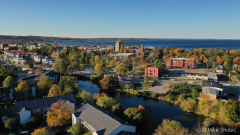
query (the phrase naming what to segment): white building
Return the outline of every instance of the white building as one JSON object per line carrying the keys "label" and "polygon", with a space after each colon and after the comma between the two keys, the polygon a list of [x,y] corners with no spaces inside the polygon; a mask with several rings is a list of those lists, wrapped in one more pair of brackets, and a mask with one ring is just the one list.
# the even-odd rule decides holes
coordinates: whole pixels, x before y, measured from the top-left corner
{"label": "white building", "polygon": [[16,54],[12,52],[4,51],[4,61],[9,61],[9,62],[18,64],[19,63],[23,64],[25,61],[22,56],[22,55],[18,53],[19,54]]}
{"label": "white building", "polygon": [[88,104],[87,104],[76,110],[72,115],[72,125],[76,124],[77,123],[85,128],[85,130],[93,134],[94,135],[116,135],[123,131],[132,133],[136,133],[136,126],[133,125],[123,120],[122,119],[111,112],[109,112],[103,108],[99,107],[100,106],[95,106]]}
{"label": "white building", "polygon": [[215,68],[216,73],[224,73],[225,71],[223,67],[224,66],[220,64],[216,66],[218,67]]}
{"label": "white building", "polygon": [[73,111],[74,111],[76,106],[76,102],[72,94],[68,94],[70,95],[65,95],[53,97],[37,99],[25,101],[15,102],[15,105],[17,118],[20,123],[20,124],[25,125],[29,120],[32,115],[33,114],[37,114],[43,117],[45,117],[47,116],[47,112],[53,103],[57,102],[58,100],[62,100],[66,101],[66,104],[73,107]]}
{"label": "white building", "polygon": [[46,58],[42,58],[42,64],[49,64],[50,59],[46,56],[44,57]]}

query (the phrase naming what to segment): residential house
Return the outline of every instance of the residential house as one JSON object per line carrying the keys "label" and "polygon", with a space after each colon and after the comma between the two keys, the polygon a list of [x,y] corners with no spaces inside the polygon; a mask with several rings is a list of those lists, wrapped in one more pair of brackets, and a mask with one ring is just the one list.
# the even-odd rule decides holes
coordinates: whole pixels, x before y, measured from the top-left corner
{"label": "residential house", "polygon": [[199,80],[208,80],[208,76],[204,75],[197,75],[199,74],[195,75],[191,74],[187,74],[182,76],[186,78],[184,79],[188,79]]}
{"label": "residential house", "polygon": [[[26,93],[26,97],[36,97],[37,93],[37,82],[39,81],[30,80],[32,81],[26,81],[29,88],[28,92]],[[13,82],[11,83],[9,89],[10,87],[10,90],[14,92],[16,87],[18,87],[19,82]]]}
{"label": "residential house", "polygon": [[218,73],[224,73],[225,71],[222,64],[218,64],[216,68],[215,67],[215,72]]}
{"label": "residential house", "polygon": [[15,53],[7,51],[4,51],[4,61],[10,61],[8,62],[19,64],[17,63],[22,64],[24,64],[25,60],[24,60],[22,55],[19,53]]}
{"label": "residential house", "polygon": [[39,99],[30,100],[24,101],[19,101],[15,102],[15,106],[17,118],[20,123],[20,124],[24,125],[29,122],[30,117],[35,114],[39,115],[43,117],[45,117],[47,116],[47,112],[53,103],[54,103],[60,100],[64,100],[66,104],[73,107],[73,111],[75,111],[76,103],[76,102],[72,94],[67,94],[69,95],[65,95],[53,97],[47,97]]}
{"label": "residential house", "polygon": [[136,126],[133,125],[123,120],[119,117],[114,114],[113,113],[106,110],[105,109],[98,106],[87,104],[86,104],[80,108],[73,113],[72,116],[72,125],[78,123],[78,124],[83,126],[87,132],[89,132],[94,135],[116,135],[123,131],[132,133],[136,133]]}
{"label": "residential house", "polygon": [[123,77],[118,75],[119,85],[121,88],[125,88],[126,84],[129,84],[130,88],[134,87],[133,86],[132,78],[130,77]]}
{"label": "residential house", "polygon": [[45,58],[42,58],[42,64],[49,64],[50,60],[46,55]]}
{"label": "residential house", "polygon": [[154,66],[150,65],[146,67],[145,68],[145,76],[152,77],[157,77],[157,79],[160,75],[160,71],[159,68],[158,68]]}
{"label": "residential house", "polygon": [[202,84],[202,93],[203,95],[207,95],[210,100],[216,100],[218,97],[223,96],[223,90],[222,85],[217,82],[209,81],[203,81]]}
{"label": "residential house", "polygon": [[50,78],[54,84],[57,84],[58,82],[59,77],[58,73],[51,70],[52,71],[50,71],[44,75],[47,77],[51,77]]}

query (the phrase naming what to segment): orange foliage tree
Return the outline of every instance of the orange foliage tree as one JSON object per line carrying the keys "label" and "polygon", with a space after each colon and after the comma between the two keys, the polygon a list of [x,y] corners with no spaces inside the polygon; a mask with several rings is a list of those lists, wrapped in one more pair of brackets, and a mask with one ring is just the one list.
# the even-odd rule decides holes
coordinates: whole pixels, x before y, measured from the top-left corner
{"label": "orange foliage tree", "polygon": [[32,133],[30,134],[32,135],[49,135],[49,134],[46,129],[47,128],[39,128],[41,129],[37,129]]}
{"label": "orange foliage tree", "polygon": [[233,61],[233,65],[234,64],[240,65],[240,56],[238,56],[236,57],[235,58]]}
{"label": "orange foliage tree", "polygon": [[120,49],[119,53],[120,51],[120,53],[124,53],[123,49]]}
{"label": "orange foliage tree", "polygon": [[222,60],[220,56],[217,56],[216,59],[218,63],[221,63]]}
{"label": "orange foliage tree", "polygon": [[22,83],[21,81],[15,89],[14,93],[14,97],[21,98],[25,98],[27,93],[28,93],[28,86],[26,81],[23,81]]}
{"label": "orange foliage tree", "polygon": [[204,57],[203,62],[204,63],[208,62],[208,58],[206,57]]}
{"label": "orange foliage tree", "polygon": [[165,55],[164,54],[163,59],[167,59],[168,57],[169,56]]}
{"label": "orange foliage tree", "polygon": [[62,95],[62,92],[60,87],[56,84],[55,84],[51,86],[51,89],[50,89],[47,97],[51,97],[58,96]]}
{"label": "orange foliage tree", "polygon": [[43,72],[44,71],[40,70],[42,71],[38,70],[35,72],[36,76],[41,76]]}
{"label": "orange foliage tree", "polygon": [[198,59],[197,55],[193,55],[189,58],[195,58],[193,59],[197,62],[195,63],[199,63],[199,59]]}
{"label": "orange foliage tree", "polygon": [[229,53],[231,54],[236,52],[236,49],[232,49],[234,50],[230,50]]}
{"label": "orange foliage tree", "polygon": [[47,123],[49,127],[57,127],[69,124],[71,121],[71,115],[73,111],[73,107],[66,104],[66,101],[62,100],[60,100],[57,102],[52,104],[47,114]]}

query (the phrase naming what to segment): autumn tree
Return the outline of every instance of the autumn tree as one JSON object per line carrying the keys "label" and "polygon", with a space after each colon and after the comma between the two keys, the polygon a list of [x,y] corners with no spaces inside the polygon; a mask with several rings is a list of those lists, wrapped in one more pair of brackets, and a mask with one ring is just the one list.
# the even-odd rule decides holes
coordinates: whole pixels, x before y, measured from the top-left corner
{"label": "autumn tree", "polygon": [[119,53],[124,53],[123,49],[120,49]]}
{"label": "autumn tree", "polygon": [[128,91],[131,87],[129,84],[126,84],[125,87]]}
{"label": "autumn tree", "polygon": [[137,126],[137,130],[139,131],[143,131],[147,129],[150,124],[150,116],[148,111],[144,106],[140,105],[139,106],[138,108],[132,107],[134,108],[127,108],[124,112],[127,122],[128,121],[133,124]]}
{"label": "autumn tree", "polygon": [[48,97],[61,96],[62,94],[61,88],[56,84],[55,84],[51,86],[51,90],[50,88],[47,98]]}
{"label": "autumn tree", "polygon": [[15,87],[14,96],[16,98],[25,98],[27,96],[28,92],[28,88],[29,88],[26,81],[22,81],[24,82],[20,82],[16,88]]}
{"label": "autumn tree", "polygon": [[193,55],[189,58],[195,58],[193,59],[197,62],[195,63],[199,63],[199,60],[196,54],[194,55]]}
{"label": "autumn tree", "polygon": [[124,110],[120,103],[119,104],[113,105],[111,109],[112,112],[118,116],[123,117],[124,116],[124,112],[123,114]]}
{"label": "autumn tree", "polygon": [[115,106],[116,101],[111,97],[108,97],[106,94],[102,93],[97,99],[97,100],[96,104],[101,107],[106,108],[104,109],[110,110],[111,109],[114,104]]}
{"label": "autumn tree", "polygon": [[36,130],[32,133],[30,134],[33,135],[49,135],[49,134],[46,129],[47,128],[42,128],[38,129],[34,129]]}
{"label": "autumn tree", "polygon": [[194,112],[195,108],[196,108],[197,104],[196,100],[192,99],[193,100],[186,100],[182,102],[180,106],[184,111],[189,112]]}
{"label": "autumn tree", "polygon": [[218,63],[221,63],[222,60],[220,56],[217,56],[216,59]]}
{"label": "autumn tree", "polygon": [[100,73],[103,72],[104,69],[103,64],[96,64],[94,68],[96,72]]}
{"label": "autumn tree", "polygon": [[3,61],[4,55],[5,54],[1,54],[0,56],[0,60],[1,58]]}
{"label": "autumn tree", "polygon": [[47,123],[49,127],[58,127],[66,125],[70,123],[71,121],[71,115],[73,111],[73,107],[66,104],[66,101],[62,100],[60,100],[57,102],[52,104],[48,112],[47,113]]}
{"label": "autumn tree", "polygon": [[170,121],[169,119],[164,119],[161,125],[158,126],[158,127],[153,134],[154,135],[185,135],[189,134],[189,133],[188,129],[186,129],[180,124],[181,123],[174,120]]}
{"label": "autumn tree", "polygon": [[44,74],[40,79],[38,83],[37,83],[39,90],[41,96],[45,96],[48,95],[50,89],[52,85],[52,81],[51,81],[50,77],[46,77]]}
{"label": "autumn tree", "polygon": [[10,87],[10,83],[14,80],[13,79],[11,76],[7,76],[3,82],[3,86],[7,88]]}
{"label": "autumn tree", "polygon": [[236,64],[240,66],[240,56],[238,56],[236,57],[235,58],[233,61],[233,64]]}
{"label": "autumn tree", "polygon": [[15,129],[17,128],[17,122],[16,118],[7,118],[5,121],[5,128],[12,129],[10,130]]}
{"label": "autumn tree", "polygon": [[95,63],[97,63],[101,62],[101,59],[99,55],[96,55],[95,58]]}
{"label": "autumn tree", "polygon": [[43,72],[44,71],[40,70],[42,71],[38,70],[35,72],[36,76],[41,76]]}
{"label": "autumn tree", "polygon": [[127,69],[121,65],[117,65],[119,66],[115,67],[114,71],[118,74],[121,75],[125,75],[127,73]]}
{"label": "autumn tree", "polygon": [[111,86],[113,79],[111,75],[109,75],[105,77],[101,80],[99,82],[102,88],[103,89],[107,89]]}
{"label": "autumn tree", "polygon": [[145,69],[148,65],[146,62],[140,69],[141,71],[145,71]]}

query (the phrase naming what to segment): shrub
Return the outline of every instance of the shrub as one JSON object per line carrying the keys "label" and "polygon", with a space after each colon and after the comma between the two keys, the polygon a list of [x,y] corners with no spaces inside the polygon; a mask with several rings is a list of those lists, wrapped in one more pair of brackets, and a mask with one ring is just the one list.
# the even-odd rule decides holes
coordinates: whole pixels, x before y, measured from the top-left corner
{"label": "shrub", "polygon": [[156,93],[152,93],[151,96],[151,98],[156,98],[160,95],[159,94],[155,92]]}
{"label": "shrub", "polygon": [[174,95],[170,94],[166,96],[166,101],[171,102],[169,101],[174,101],[175,100]]}
{"label": "shrub", "polygon": [[149,95],[149,91],[144,90],[143,92],[143,96],[146,97]]}

